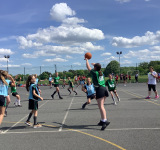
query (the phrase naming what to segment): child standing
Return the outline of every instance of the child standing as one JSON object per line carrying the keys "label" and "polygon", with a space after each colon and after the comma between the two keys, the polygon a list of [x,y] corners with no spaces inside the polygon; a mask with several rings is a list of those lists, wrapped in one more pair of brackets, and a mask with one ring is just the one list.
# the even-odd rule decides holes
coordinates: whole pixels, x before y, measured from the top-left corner
{"label": "child standing", "polygon": [[82,109],[85,109],[86,105],[90,104],[92,99],[96,98],[94,85],[91,83],[91,78],[87,78],[87,83],[88,84],[84,85],[83,90],[87,95],[87,102],[82,105]]}
{"label": "child standing", "polygon": [[110,74],[109,73],[109,78],[106,82],[106,86],[108,86],[108,89],[112,97],[114,104],[114,105],[118,105],[117,104],[114,97],[113,92],[115,94],[119,102],[120,100],[120,99],[117,93],[116,88],[116,84],[114,79],[112,79],[112,75]]}
{"label": "child standing", "polygon": [[[8,95],[8,84],[5,79],[7,78],[10,79],[11,83],[11,86],[14,86],[15,84],[13,79],[11,75],[9,75],[6,71],[0,70],[0,126],[2,122],[4,117],[6,104],[7,100],[6,102],[6,98]],[[0,133],[2,132],[0,129]]]}
{"label": "child standing", "polygon": [[74,86],[73,83],[70,78],[69,76],[68,79],[68,86],[69,84],[68,91],[70,92],[69,96],[71,93],[70,89],[72,89],[72,90],[75,94],[76,96],[77,94],[78,93],[74,90]]}
{"label": "child standing", "polygon": [[29,126],[31,126],[31,124],[30,120],[33,114],[34,114],[34,123],[33,128],[38,128],[42,127],[41,125],[37,123],[38,107],[38,101],[41,101],[39,100],[43,101],[43,98],[41,97],[36,84],[34,83],[36,83],[36,79],[34,75],[30,75],[27,80],[26,83],[26,88],[28,92],[29,90],[29,110],[32,110],[29,115],[27,120],[25,124]]}
{"label": "child standing", "polygon": [[52,87],[52,76],[50,74],[49,79],[50,90]]}

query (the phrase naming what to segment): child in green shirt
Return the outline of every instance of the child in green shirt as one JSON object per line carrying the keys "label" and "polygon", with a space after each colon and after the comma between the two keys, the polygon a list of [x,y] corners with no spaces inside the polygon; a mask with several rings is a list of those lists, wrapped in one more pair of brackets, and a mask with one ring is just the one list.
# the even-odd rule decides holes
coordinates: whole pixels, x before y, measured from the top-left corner
{"label": "child in green shirt", "polygon": [[113,92],[115,94],[119,102],[120,100],[120,99],[117,93],[116,88],[116,84],[115,79],[113,79],[111,74],[109,74],[109,78],[106,82],[106,86],[107,86],[110,93],[114,102],[114,105],[118,105],[117,104],[114,97]]}
{"label": "child in green shirt", "polygon": [[69,96],[71,93],[70,89],[72,89],[72,90],[75,94],[76,96],[77,94],[78,93],[74,90],[74,86],[73,83],[70,78],[69,76],[68,79],[68,86],[69,84],[68,91],[70,92]]}

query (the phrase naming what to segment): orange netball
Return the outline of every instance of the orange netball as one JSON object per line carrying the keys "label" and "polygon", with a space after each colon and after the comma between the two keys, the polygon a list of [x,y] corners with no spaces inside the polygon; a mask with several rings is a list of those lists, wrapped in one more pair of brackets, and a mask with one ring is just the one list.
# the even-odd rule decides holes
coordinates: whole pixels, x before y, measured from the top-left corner
{"label": "orange netball", "polygon": [[85,58],[90,59],[92,58],[92,54],[89,52],[88,52],[85,54]]}

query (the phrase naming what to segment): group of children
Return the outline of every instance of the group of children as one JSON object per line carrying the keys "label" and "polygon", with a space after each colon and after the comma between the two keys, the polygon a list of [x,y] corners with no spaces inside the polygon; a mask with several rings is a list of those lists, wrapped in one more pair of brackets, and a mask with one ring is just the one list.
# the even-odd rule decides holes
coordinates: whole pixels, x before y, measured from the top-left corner
{"label": "group of children", "polygon": [[[93,70],[89,65],[87,58],[86,60],[87,68],[90,72],[92,76],[92,79],[93,83],[91,82],[91,78],[87,78],[87,82],[86,84],[84,78],[80,77],[79,79],[75,77],[75,81],[79,81],[77,86],[82,85],[82,91],[84,91],[87,95],[87,102],[86,102],[82,105],[82,109],[85,109],[86,105],[90,104],[92,99],[97,99],[97,100],[101,115],[101,119],[98,125],[103,127],[100,129],[103,130],[111,123],[107,120],[106,116],[106,112],[104,106],[104,102],[108,94],[106,87],[107,86],[115,105],[117,105],[116,100],[115,102],[114,94],[115,94],[119,102],[121,100],[120,99],[116,91],[116,84],[115,80],[110,73],[109,77],[109,81],[108,79],[105,84],[105,82],[103,74],[100,70],[101,70],[101,65],[97,63],[98,64],[93,64],[94,68]],[[30,112],[26,121],[25,124],[29,126],[33,126],[33,128],[39,128],[42,126],[41,125],[37,123],[38,107],[38,101],[43,101],[43,98],[40,96],[41,92],[39,88],[38,87],[38,80],[37,75],[30,75],[27,80],[26,83],[26,89],[29,93],[29,103],[28,107],[31,112]],[[16,88],[16,83],[15,81],[6,71],[0,70],[0,125],[1,123],[4,115],[9,103],[10,103],[10,99],[8,94],[8,90],[9,86],[11,87],[11,91],[12,95],[16,97],[15,106],[21,106],[20,101],[20,95],[17,93]],[[56,72],[55,76],[52,80],[52,77],[49,78],[50,88],[52,88],[52,84],[54,81],[54,86],[56,89],[51,96],[53,100],[55,95],[57,92],[59,97],[58,98],[63,99],[60,94],[59,83],[59,81],[63,81],[63,88],[66,84],[66,77],[62,79],[58,76],[58,72]],[[74,89],[74,85],[69,76],[68,78],[68,82],[69,88],[68,86],[69,96],[71,93],[71,89],[77,96],[77,92]],[[33,125],[30,120],[33,114],[33,118],[34,122]],[[8,96],[8,101],[7,99]]]}

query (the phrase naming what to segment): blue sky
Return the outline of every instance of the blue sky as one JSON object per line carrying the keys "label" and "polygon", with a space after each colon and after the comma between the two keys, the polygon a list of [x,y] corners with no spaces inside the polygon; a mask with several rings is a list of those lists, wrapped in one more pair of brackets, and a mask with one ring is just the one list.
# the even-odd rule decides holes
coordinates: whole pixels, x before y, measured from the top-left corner
{"label": "blue sky", "polygon": [[1,1],[0,10],[0,67],[6,67],[6,60],[2,57],[8,53],[11,57],[9,63],[11,67],[21,67],[25,66],[29,67],[42,66],[53,66],[54,64],[63,65],[83,66],[84,62],[83,57],[85,52],[91,52],[93,55],[91,62],[99,62],[106,65],[112,60],[118,60],[116,53],[116,51],[123,51],[121,58],[122,65],[128,66],[132,66],[140,62],[160,59],[160,22],[159,18],[160,14],[160,0],[83,0],[79,1],[69,0],[65,1],[55,0],[13,0]]}

